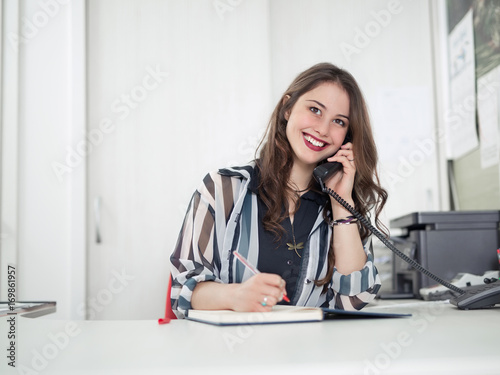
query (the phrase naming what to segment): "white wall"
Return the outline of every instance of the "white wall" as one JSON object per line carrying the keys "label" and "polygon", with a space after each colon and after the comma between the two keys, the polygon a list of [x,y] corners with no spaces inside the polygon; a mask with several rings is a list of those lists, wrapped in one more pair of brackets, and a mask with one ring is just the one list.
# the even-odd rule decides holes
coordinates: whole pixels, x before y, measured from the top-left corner
{"label": "white wall", "polygon": [[[78,126],[82,129],[85,122],[82,111],[84,107],[84,94],[81,80],[83,71],[77,72],[73,68],[83,65],[81,50],[83,43],[75,38],[75,26],[81,27],[79,35],[83,35],[84,17],[83,2],[77,0],[68,5],[66,1],[37,1],[19,1],[18,30],[13,26],[3,30],[8,39],[3,48],[19,52],[18,79],[18,96],[12,91],[5,94],[17,96],[18,108],[12,109],[18,113],[17,123],[18,139],[17,181],[11,182],[17,184],[16,221],[16,232],[11,235],[17,239],[17,269],[18,273],[17,300],[54,300],[58,302],[57,313],[51,317],[70,317],[70,306],[74,300],[84,298],[83,284],[84,248],[83,238],[84,220],[80,197],[74,195],[84,190],[83,180],[76,173],[72,182],[60,183],[52,169],[52,163],[61,159]],[[74,181],[81,181],[75,189]],[[12,13],[6,17],[17,17]],[[74,114],[80,114],[76,120]],[[11,215],[4,220],[11,219]]]}
{"label": "white wall", "polygon": [[[18,237],[17,203],[18,177],[18,94],[18,48],[6,48],[7,30],[18,29],[18,21],[19,5],[15,2],[11,1],[2,3],[1,12],[2,17],[0,22],[2,39],[1,60],[0,64],[1,70],[1,133],[1,170],[0,213],[1,217],[0,244],[0,285],[13,285],[8,283],[8,275],[16,276]],[[14,290],[9,297],[8,288],[0,288],[0,300],[12,302],[12,294],[16,295]],[[3,15],[10,15],[9,18]],[[14,268],[10,270],[9,266]]]}
{"label": "white wall", "polygon": [[[274,97],[278,97],[292,78],[300,71],[319,61],[329,61],[346,69],[354,75],[365,95],[372,117],[372,123],[379,151],[382,183],[389,193],[389,199],[385,211],[385,221],[414,211],[437,210],[441,208],[438,180],[438,155],[436,145],[431,141],[435,127],[433,90],[434,90],[430,16],[428,1],[386,0],[337,1],[322,0],[311,2],[296,0],[279,0],[271,2],[272,73]],[[422,144],[428,145],[429,150],[421,151]]]}
{"label": "white wall", "polygon": [[[23,0],[21,4],[20,24],[38,17],[39,28],[36,34],[20,47],[19,78],[19,119],[18,264],[20,278],[18,299],[58,300],[58,313],[53,317],[76,318],[74,307],[84,299],[84,238],[85,215],[83,206],[85,163],[71,171],[71,178],[60,182],[52,168],[52,162],[64,162],[69,144],[73,146],[83,133],[85,97],[81,94],[84,56],[82,52],[83,1],[72,0],[70,6],[60,1],[57,9],[41,7],[50,0],[31,1]],[[394,3],[390,1],[327,1],[269,0],[269,23],[264,25],[259,15],[255,13],[255,28],[268,30],[270,43],[269,51],[263,58],[269,61],[269,75],[254,75],[252,71],[233,71],[235,80],[241,75],[248,75],[254,80],[269,80],[270,92],[263,94],[270,98],[269,107],[257,109],[266,123],[277,98],[299,71],[319,61],[331,61],[351,71],[365,92],[374,120],[374,128],[381,153],[381,167],[384,179],[390,171],[401,174],[402,159],[419,150],[409,134],[417,134],[420,139],[428,139],[434,126],[431,36],[428,2],[406,0]],[[403,176],[394,189],[389,189],[390,197],[386,212],[386,219],[417,210],[441,209],[436,152],[430,152],[422,163]],[[241,158],[246,156],[256,134],[232,140],[230,128],[240,117],[234,116],[218,128],[225,129],[223,142],[239,146]],[[216,148],[210,164],[202,160],[199,174],[186,184],[186,196],[190,194],[203,171],[225,163],[226,149]],[[238,21],[237,13],[249,11],[249,1],[243,1],[221,16],[221,30]],[[346,44],[356,47],[356,34],[371,27],[372,36],[358,52],[350,55],[345,53]],[[171,1],[172,9],[185,14],[185,23],[190,21],[190,12],[201,11],[195,2]],[[245,84],[229,105],[238,107],[240,101],[251,100],[262,93],[249,91]],[[212,140],[218,129],[208,132],[205,121],[189,124],[192,134],[199,133]],[[206,70],[202,74],[209,74],[213,65],[211,54],[216,54],[218,49],[209,49],[201,42],[199,48],[206,53]],[[374,15],[391,9],[396,10],[384,26]],[[175,72],[176,77],[193,73],[188,54],[185,68]],[[174,44],[172,51],[159,46],[159,54],[180,54],[182,46]],[[385,113],[396,105],[414,110]],[[203,118],[203,112],[194,108],[190,119]],[[138,40],[126,39],[132,51],[140,45]],[[395,153],[402,141],[407,142],[404,155]],[[228,42],[220,32],[220,47]],[[219,107],[221,122],[226,108]],[[203,32],[204,24],[191,26]],[[206,11],[217,14],[214,8],[205,6]],[[227,35],[231,40],[238,39],[238,35]],[[176,234],[166,242],[174,243]],[[40,12],[47,13],[47,23]],[[244,43],[253,43],[251,38]]]}
{"label": "white wall", "polygon": [[[100,223],[102,242],[96,244],[94,228],[96,221],[93,214],[89,216],[88,259],[88,296],[102,302],[87,313],[95,319],[155,319],[163,312],[169,272],[169,255],[174,247],[190,198],[207,172],[230,165],[240,165],[252,159],[259,135],[267,123],[271,109],[268,3],[264,0],[244,2],[219,16],[211,1],[182,1],[90,0],[88,10],[89,23],[88,44],[88,98],[89,128],[96,130],[103,119],[109,118],[112,129],[93,149],[88,158],[88,181],[89,213],[95,198],[100,197],[102,203]],[[105,290],[117,271],[129,274],[130,282],[108,302],[104,296]]]}

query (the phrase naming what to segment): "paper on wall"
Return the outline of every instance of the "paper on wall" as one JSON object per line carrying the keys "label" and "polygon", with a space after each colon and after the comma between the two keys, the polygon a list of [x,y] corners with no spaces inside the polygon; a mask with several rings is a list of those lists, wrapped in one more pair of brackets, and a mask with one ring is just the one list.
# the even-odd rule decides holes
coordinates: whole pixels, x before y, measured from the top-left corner
{"label": "paper on wall", "polygon": [[472,10],[470,10],[451,32],[449,36],[450,86],[451,96],[451,108],[445,113],[445,123],[447,138],[447,157],[450,159],[455,159],[464,155],[478,146],[478,141],[475,116],[476,112],[475,85],[475,54],[473,32],[473,23]]}
{"label": "paper on wall", "polygon": [[500,121],[499,102],[500,97],[499,93],[500,83],[500,65],[483,76],[478,81],[478,91],[477,100],[479,124],[480,146],[480,154],[481,168],[487,168],[498,164],[500,155],[499,146],[500,135],[499,128]]}

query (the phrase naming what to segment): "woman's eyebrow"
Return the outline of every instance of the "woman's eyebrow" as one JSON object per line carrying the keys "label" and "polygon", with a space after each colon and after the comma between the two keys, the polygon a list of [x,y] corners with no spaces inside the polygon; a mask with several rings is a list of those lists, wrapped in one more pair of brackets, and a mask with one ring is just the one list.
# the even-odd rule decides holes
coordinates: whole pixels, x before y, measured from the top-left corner
{"label": "woman's eyebrow", "polygon": [[325,105],[320,102],[316,100],[308,100],[306,101],[311,101],[315,103],[322,108],[326,110],[327,109]]}
{"label": "woman's eyebrow", "polygon": [[[305,101],[310,101],[315,103],[323,109],[325,110],[328,108],[325,105],[320,102],[316,100],[314,100],[310,99],[312,100],[307,100]],[[349,119],[349,117],[345,115],[341,114],[337,114],[337,116],[343,117],[347,119],[348,121]]]}

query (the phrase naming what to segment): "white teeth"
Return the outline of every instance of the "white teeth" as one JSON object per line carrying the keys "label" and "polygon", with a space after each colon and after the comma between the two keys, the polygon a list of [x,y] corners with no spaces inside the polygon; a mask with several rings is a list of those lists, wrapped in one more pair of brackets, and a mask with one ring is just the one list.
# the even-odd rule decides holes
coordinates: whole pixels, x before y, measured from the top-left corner
{"label": "white teeth", "polygon": [[309,142],[315,146],[320,147],[322,147],[326,144],[315,139],[308,135],[305,135],[304,138]]}

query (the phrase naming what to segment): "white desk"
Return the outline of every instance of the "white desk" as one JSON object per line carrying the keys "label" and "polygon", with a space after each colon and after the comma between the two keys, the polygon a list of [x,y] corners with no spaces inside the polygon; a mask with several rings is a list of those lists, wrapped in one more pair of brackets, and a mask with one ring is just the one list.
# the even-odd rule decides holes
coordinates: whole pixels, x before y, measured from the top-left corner
{"label": "white desk", "polygon": [[[447,303],[415,301],[383,301],[374,303],[367,310],[413,313],[412,318],[387,319],[337,320],[314,323],[220,327],[182,320],[175,320],[166,325],[158,325],[156,321],[85,321],[69,322],[57,320],[18,318],[17,366],[24,366],[25,374],[200,374],[307,374],[389,374],[500,374],[500,308],[486,310],[462,311]],[[6,360],[3,353],[0,360],[0,374],[19,374],[6,365]],[[5,347],[7,328],[5,319],[1,317],[0,334],[0,346]]]}

